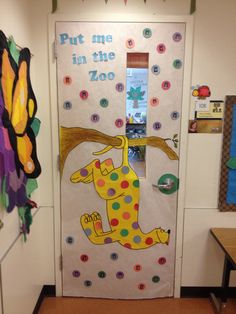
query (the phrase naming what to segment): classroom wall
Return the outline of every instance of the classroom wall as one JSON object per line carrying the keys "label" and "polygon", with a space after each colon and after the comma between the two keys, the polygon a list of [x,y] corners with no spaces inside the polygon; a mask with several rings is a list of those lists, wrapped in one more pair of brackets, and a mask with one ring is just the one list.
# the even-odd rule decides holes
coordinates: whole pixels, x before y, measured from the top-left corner
{"label": "classroom wall", "polygon": [[[184,217],[182,286],[215,286],[220,285],[220,278],[222,270],[223,256],[209,234],[209,228],[213,226],[235,226],[236,213],[218,213],[217,206],[222,135],[190,134],[188,139],[186,191],[185,210]],[[41,226],[43,234],[45,228],[52,231],[47,240],[50,245],[44,247],[50,265],[46,271],[47,283],[54,283],[53,258],[53,226],[51,218],[54,210],[52,168],[52,148],[51,125],[50,101],[48,62],[47,16],[51,9],[51,0],[10,0],[6,1],[0,0],[1,7],[0,16],[0,26],[6,34],[13,35],[19,45],[29,47],[34,55],[32,61],[31,72],[32,82],[39,106],[38,115],[42,122],[41,131],[38,138],[38,152],[43,171],[39,179],[39,188],[35,195],[35,197],[43,212]],[[233,31],[236,27],[236,21],[233,15],[236,10],[236,2],[232,0],[227,0],[227,4],[222,0],[197,0],[197,10],[194,15],[194,39],[192,73],[192,85],[201,84],[209,84],[213,98],[224,99],[225,95],[235,94],[236,52],[236,41],[232,39],[234,35]],[[127,5],[121,0],[109,0],[107,4],[102,0],[83,0],[58,0],[58,13],[74,14],[86,14],[90,13],[108,16],[113,13],[132,14],[147,14],[156,15],[160,14],[173,15],[189,14],[190,8],[190,0],[147,0],[146,4],[141,0],[128,0]],[[4,214],[5,230],[14,230],[13,226],[17,225],[17,216],[11,219]],[[9,235],[0,231],[0,241],[4,241]],[[190,104],[190,119],[193,115],[193,109]]]}

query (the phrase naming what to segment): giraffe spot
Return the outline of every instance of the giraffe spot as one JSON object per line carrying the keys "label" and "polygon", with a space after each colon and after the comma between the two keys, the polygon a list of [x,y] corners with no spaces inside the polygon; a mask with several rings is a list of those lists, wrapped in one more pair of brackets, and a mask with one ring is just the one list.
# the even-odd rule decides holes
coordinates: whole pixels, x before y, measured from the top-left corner
{"label": "giraffe spot", "polygon": [[99,187],[103,187],[105,185],[105,181],[103,179],[99,179],[98,181],[97,179],[97,184]]}
{"label": "giraffe spot", "polygon": [[134,229],[139,229],[139,225],[138,222],[133,222],[132,227]]}
{"label": "giraffe spot", "polygon": [[99,160],[95,162],[95,166],[98,170],[100,167],[100,161]]}
{"label": "giraffe spot", "polygon": [[133,182],[133,186],[137,188],[139,187],[139,180],[134,180]]}
{"label": "giraffe spot", "polygon": [[148,246],[149,245],[153,244],[153,239],[151,237],[147,237],[149,238],[146,238],[145,242]]}
{"label": "giraffe spot", "polygon": [[92,233],[92,232],[90,228],[86,228],[84,231],[85,234],[88,238]]}
{"label": "giraffe spot", "polygon": [[115,201],[112,205],[113,210],[119,210],[120,208],[120,203],[116,202]]}
{"label": "giraffe spot", "polygon": [[99,221],[97,221],[94,225],[96,230],[101,230],[102,228],[102,223]]}
{"label": "giraffe spot", "polygon": [[84,168],[80,170],[80,174],[82,177],[86,177],[88,174],[88,170]]}
{"label": "giraffe spot", "polygon": [[124,202],[127,203],[131,203],[132,201],[132,196],[128,195],[124,197]]}
{"label": "giraffe spot", "polygon": [[108,188],[107,195],[110,196],[114,196],[116,192],[115,189],[111,188],[109,190]]}
{"label": "giraffe spot", "polygon": [[113,164],[111,163],[113,163],[111,158],[107,159],[105,162],[106,166],[109,166]]}
{"label": "giraffe spot", "polygon": [[139,209],[139,204],[137,202],[134,206],[134,209],[138,211]]}
{"label": "giraffe spot", "polygon": [[141,237],[137,235],[137,237],[136,235],[133,239],[134,243],[138,244],[139,243],[141,242]]}
{"label": "giraffe spot", "polygon": [[130,170],[129,167],[125,166],[123,166],[121,170],[123,174],[128,174]]}
{"label": "giraffe spot", "polygon": [[117,226],[119,224],[119,220],[114,218],[114,220],[113,218],[110,222],[111,226]]}
{"label": "giraffe spot", "polygon": [[130,213],[128,212],[124,212],[122,216],[123,218],[123,219],[127,220],[130,219]]}
{"label": "giraffe spot", "polygon": [[129,187],[129,182],[127,181],[122,181],[121,184],[121,188],[125,189]]}
{"label": "giraffe spot", "polygon": [[112,239],[110,237],[106,237],[108,238],[105,238],[104,243],[107,244],[112,243]]}
{"label": "giraffe spot", "polygon": [[130,243],[125,243],[124,246],[125,247],[129,249],[133,248],[132,247]]}
{"label": "giraffe spot", "polygon": [[122,229],[120,232],[121,236],[124,237],[128,236],[129,232],[127,229]]}
{"label": "giraffe spot", "polygon": [[117,173],[113,173],[110,175],[110,179],[113,181],[117,181],[119,177]]}

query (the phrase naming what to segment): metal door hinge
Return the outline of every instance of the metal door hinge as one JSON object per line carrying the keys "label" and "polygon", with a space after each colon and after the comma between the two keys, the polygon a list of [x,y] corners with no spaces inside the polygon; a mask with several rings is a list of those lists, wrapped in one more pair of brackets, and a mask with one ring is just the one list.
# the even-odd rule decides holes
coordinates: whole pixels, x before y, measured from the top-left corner
{"label": "metal door hinge", "polygon": [[57,42],[55,39],[52,46],[54,47],[52,47],[53,51],[53,55],[54,59],[57,59]]}
{"label": "metal door hinge", "polygon": [[63,260],[62,253],[59,258],[59,268],[61,272],[63,268]]}
{"label": "metal door hinge", "polygon": [[60,171],[60,155],[58,155],[57,158],[57,170]]}

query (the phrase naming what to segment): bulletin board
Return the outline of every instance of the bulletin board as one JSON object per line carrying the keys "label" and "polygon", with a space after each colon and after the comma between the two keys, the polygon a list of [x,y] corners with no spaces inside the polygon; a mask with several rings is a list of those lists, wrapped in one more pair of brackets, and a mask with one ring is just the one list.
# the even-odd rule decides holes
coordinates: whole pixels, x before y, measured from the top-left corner
{"label": "bulletin board", "polygon": [[220,186],[219,191],[219,209],[222,211],[236,211],[236,96],[227,96],[226,98],[225,107],[223,135],[222,155],[221,164]]}

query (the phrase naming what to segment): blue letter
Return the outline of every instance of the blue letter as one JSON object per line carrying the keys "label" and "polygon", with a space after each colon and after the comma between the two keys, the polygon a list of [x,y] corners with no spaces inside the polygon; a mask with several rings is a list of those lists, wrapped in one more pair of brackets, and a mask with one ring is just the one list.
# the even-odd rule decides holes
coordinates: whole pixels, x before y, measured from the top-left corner
{"label": "blue letter", "polygon": [[62,44],[65,44],[65,42],[69,37],[67,33],[64,33],[59,35],[60,37],[60,41],[61,39],[60,44],[64,45]]}
{"label": "blue letter", "polygon": [[92,81],[97,81],[98,79],[97,75],[97,71],[95,70],[93,71],[89,71],[90,79]]}

